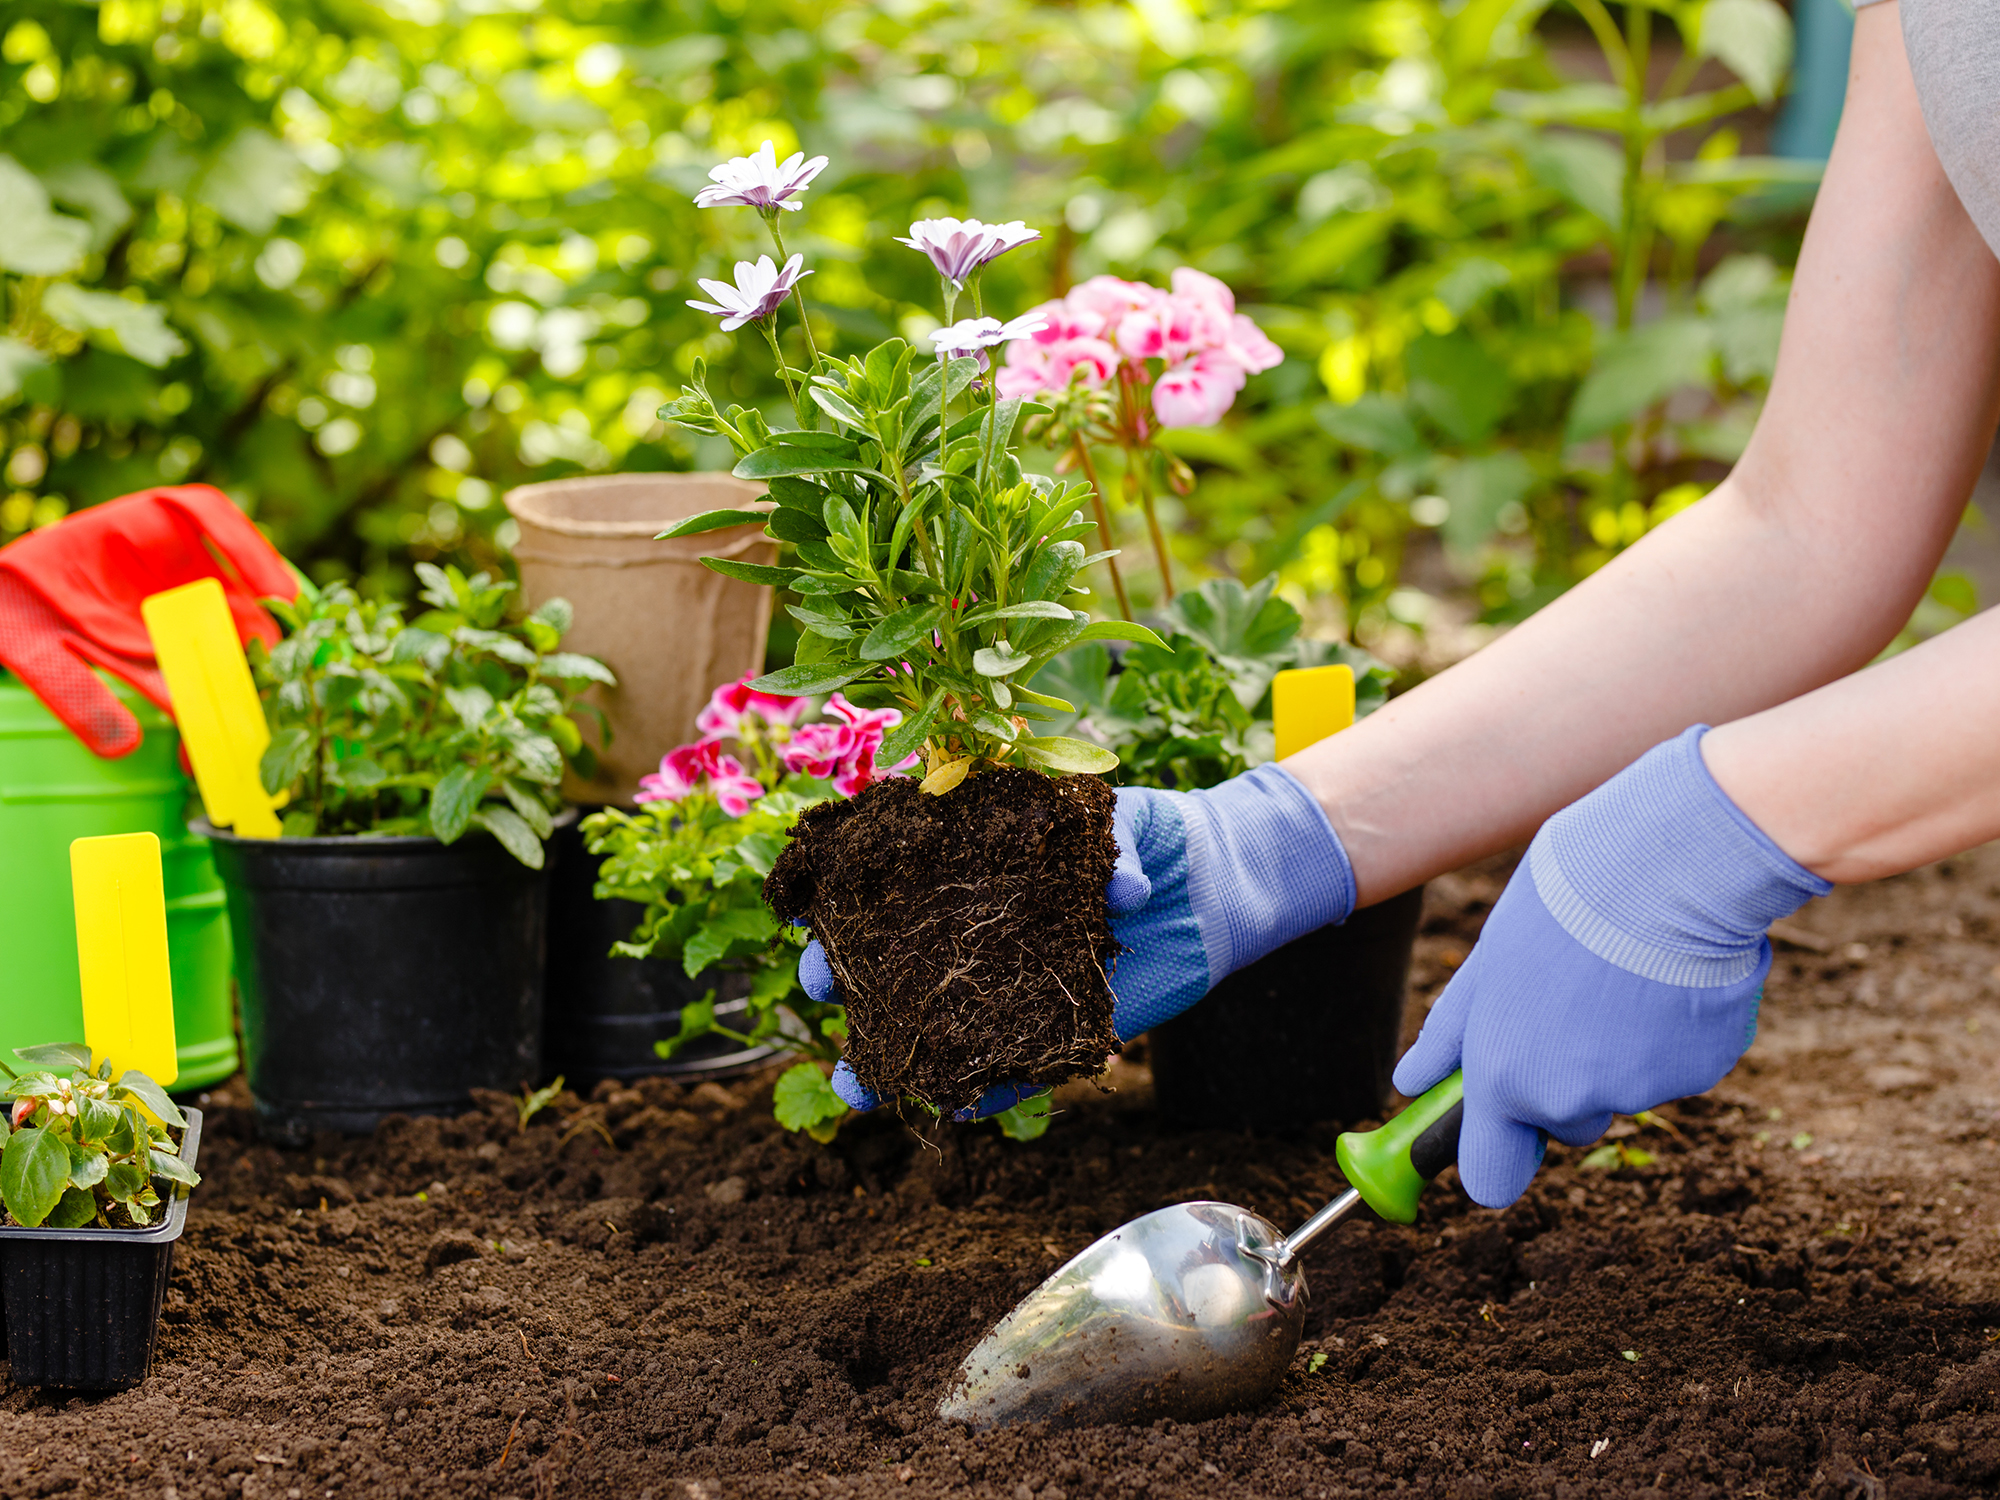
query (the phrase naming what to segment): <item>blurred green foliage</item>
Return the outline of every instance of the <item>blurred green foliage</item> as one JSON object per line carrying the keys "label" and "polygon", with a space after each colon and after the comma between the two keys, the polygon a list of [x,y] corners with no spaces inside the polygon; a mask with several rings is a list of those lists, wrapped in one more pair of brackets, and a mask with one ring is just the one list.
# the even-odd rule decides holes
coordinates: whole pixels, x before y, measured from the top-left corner
{"label": "blurred green foliage", "polygon": [[[771,395],[770,352],[683,306],[695,279],[761,250],[756,216],[691,207],[709,165],[770,139],[832,157],[787,234],[808,259],[821,342],[843,352],[931,327],[932,273],[890,237],[930,213],[1026,219],[1047,234],[989,274],[988,309],[1015,312],[1099,270],[1158,280],[1183,262],[1222,276],[1290,357],[1251,383],[1225,427],[1169,435],[1202,482],[1163,511],[1192,574],[1277,572],[1313,628],[1370,635],[1409,609],[1398,582],[1413,544],[1441,556],[1497,619],[1532,607],[1704,492],[1740,449],[1770,369],[1809,171],[1743,156],[1738,126],[1783,86],[1791,31],[1775,0],[1660,0],[1609,9],[1596,0],[1084,0],[947,6],[922,0],[389,0],[14,0],[0,8],[0,464],[0,538],[149,483],[205,480],[226,488],[311,573],[402,593],[417,558],[491,567],[509,535],[498,496],[511,484],[580,470],[728,467],[720,442],[661,425],[654,412],[702,357],[722,399]],[[1123,516],[1129,571],[1142,602],[1150,592],[1136,517]]]}

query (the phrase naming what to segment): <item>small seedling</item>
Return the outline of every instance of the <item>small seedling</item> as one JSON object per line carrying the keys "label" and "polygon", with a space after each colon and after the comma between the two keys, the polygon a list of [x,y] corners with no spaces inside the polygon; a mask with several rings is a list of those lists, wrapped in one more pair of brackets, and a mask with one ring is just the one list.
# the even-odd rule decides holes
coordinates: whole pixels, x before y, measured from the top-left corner
{"label": "small seedling", "polygon": [[1607,1142],[1588,1153],[1579,1165],[1590,1170],[1613,1170],[1642,1167],[1653,1164],[1657,1157],[1642,1148],[1629,1147],[1624,1142]]}
{"label": "small seedling", "polygon": [[109,1058],[92,1070],[90,1049],[79,1043],[20,1048],[19,1055],[33,1070],[18,1074],[0,1064],[8,1080],[0,1095],[14,1102],[0,1122],[0,1199],[13,1223],[23,1227],[75,1228],[94,1223],[105,1228],[145,1227],[155,1222],[163,1200],[157,1181],[190,1188],[201,1178],[180,1159],[173,1130],[185,1130],[187,1119],[155,1080],[132,1069],[117,1074]]}
{"label": "small seedling", "polygon": [[1307,1374],[1316,1374],[1328,1363],[1330,1356],[1322,1351],[1313,1353],[1308,1359]]}
{"label": "small seedling", "polygon": [[531,1091],[524,1089],[516,1104],[520,1130],[524,1133],[533,1117],[551,1104],[564,1091],[565,1079],[559,1075],[550,1085]]}

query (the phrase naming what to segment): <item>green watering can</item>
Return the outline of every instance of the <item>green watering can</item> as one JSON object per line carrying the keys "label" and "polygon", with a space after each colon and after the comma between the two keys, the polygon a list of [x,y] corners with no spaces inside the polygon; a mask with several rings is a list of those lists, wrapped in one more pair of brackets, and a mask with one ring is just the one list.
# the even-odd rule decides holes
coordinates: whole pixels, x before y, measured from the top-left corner
{"label": "green watering can", "polygon": [[177,730],[166,715],[121,683],[103,679],[141,723],[145,739],[131,755],[108,761],[91,754],[17,679],[0,672],[0,1059],[12,1063],[13,1048],[85,1037],[68,846],[77,838],[152,831],[161,841],[179,1071],[175,1092],[205,1088],[230,1076],[239,1066],[230,990],[231,947],[225,897],[206,843],[185,829],[191,784],[179,766]]}

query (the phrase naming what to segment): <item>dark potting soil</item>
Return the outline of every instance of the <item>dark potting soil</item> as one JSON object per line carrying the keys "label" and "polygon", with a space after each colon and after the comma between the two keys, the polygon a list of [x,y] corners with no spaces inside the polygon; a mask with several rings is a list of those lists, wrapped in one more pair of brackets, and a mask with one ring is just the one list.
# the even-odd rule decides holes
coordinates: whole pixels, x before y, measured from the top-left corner
{"label": "dark potting soil", "polygon": [[[1175,1198],[1219,1197],[1294,1221],[1336,1190],[1331,1129],[1268,1140],[1161,1125],[1141,1059],[1118,1064],[1109,1095],[1075,1084],[1046,1137],[1020,1145],[985,1127],[946,1127],[930,1145],[890,1118],[850,1121],[831,1149],[781,1132],[767,1118],[771,1074],[730,1087],[653,1082],[560,1100],[523,1130],[503,1098],[455,1120],[392,1121],[368,1139],[285,1152],[257,1144],[239,1083],[211,1097],[199,1191],[177,1256],[153,1378],[135,1392],[90,1402],[0,1386],[0,1494],[264,1500],[393,1497],[906,1497],[910,1500],[1375,1496],[1943,1500],[2000,1491],[2000,1157],[1993,1140],[2000,1052],[2000,852],[1810,906],[1786,930],[1757,1048],[1715,1094],[1665,1109],[1656,1128],[1621,1122],[1619,1141],[1651,1163],[1595,1170],[1558,1148],[1526,1202],[1502,1214],[1474,1208],[1443,1180],[1412,1227],[1353,1221],[1307,1258],[1313,1300],[1305,1344],[1278,1396],[1263,1409],[1200,1424],[974,1436],[933,1419],[934,1401],[957,1361],[1013,1300],[1102,1230]],[[1463,956],[1500,879],[1487,869],[1435,882],[1416,962],[1417,1015]]]}
{"label": "dark potting soil", "polygon": [[1117,856],[1112,831],[1113,791],[1095,776],[1051,777],[1014,767],[978,773],[941,797],[922,794],[913,778],[887,778],[853,799],[809,809],[766,882],[765,895],[781,919],[809,921],[826,951],[847,1003],[846,1059],[863,1082],[887,1098],[909,1095],[946,1112],[972,1104],[990,1085],[1015,1080],[1048,1086],[1098,1074],[1117,1043],[1105,967],[1117,951],[1101,897]]}

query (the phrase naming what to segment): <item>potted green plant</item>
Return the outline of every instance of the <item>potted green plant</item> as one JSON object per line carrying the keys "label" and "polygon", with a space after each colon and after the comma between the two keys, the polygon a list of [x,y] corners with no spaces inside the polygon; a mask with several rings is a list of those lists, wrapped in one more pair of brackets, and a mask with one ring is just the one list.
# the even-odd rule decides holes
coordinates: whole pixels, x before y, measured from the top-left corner
{"label": "potted green plant", "polygon": [[[683,1059],[757,1061],[783,1049],[801,1058],[779,1081],[775,1110],[781,1123],[827,1141],[845,1108],[826,1086],[818,1062],[833,1063],[843,1034],[841,1006],[812,1002],[798,986],[797,971],[804,935],[779,923],[762,900],[761,889],[799,811],[838,795],[851,795],[878,777],[873,753],[898,714],[857,709],[836,692],[813,723],[811,699],[774,697],[751,689],[746,678],[717,687],[696,719],[702,737],[669,751],[637,787],[637,809],[605,808],[583,819],[582,835],[589,853],[599,857],[597,896],[636,910],[637,919],[613,951],[621,961],[670,965],[690,991],[674,1010],[641,1018],[656,1073]],[[638,1038],[624,1038],[619,1051],[632,1051]]]}
{"label": "potted green plant", "polygon": [[200,1111],[179,1109],[153,1079],[105,1059],[94,1068],[87,1046],[60,1044],[20,1049],[29,1072],[6,1070],[0,1136],[0,1296],[12,1382],[86,1390],[121,1390],[140,1384],[148,1371],[175,1243],[183,1231],[201,1132]]}
{"label": "potted green plant", "polygon": [[427,610],[407,622],[397,605],[362,600],[344,585],[272,605],[286,636],[252,661],[272,735],[261,769],[266,789],[285,798],[281,838],[250,840],[206,827],[229,898],[250,1083],[261,1129],[278,1140],[301,1141],[316,1130],[367,1131],[387,1113],[460,1109],[473,1088],[513,1089],[539,1079],[547,912],[545,844],[563,813],[558,789],[566,765],[588,757],[571,710],[581,686],[611,677],[598,661],[558,649],[570,615],[559,599],[522,618],[509,614],[512,583],[418,564]]}
{"label": "potted green plant", "polygon": [[[1377,1114],[1385,1102],[1400,1033],[1409,965],[1423,900],[1420,887],[1293,941],[1225,979],[1198,1005],[1147,1034],[1157,1105],[1164,1115],[1192,1123],[1230,1128],[1283,1129],[1321,1120],[1354,1121]],[[1274,757],[1270,686],[1279,670],[1344,662],[1355,671],[1357,716],[1385,702],[1390,669],[1353,647],[1304,638],[1299,613],[1273,593],[1275,577],[1247,589],[1232,579],[1211,579],[1165,606],[1166,645],[1135,645],[1115,661],[1104,647],[1086,648],[1050,665],[1036,684],[1079,705],[1079,714],[1064,727],[1119,754],[1121,782],[1186,790],[1212,786]]]}

